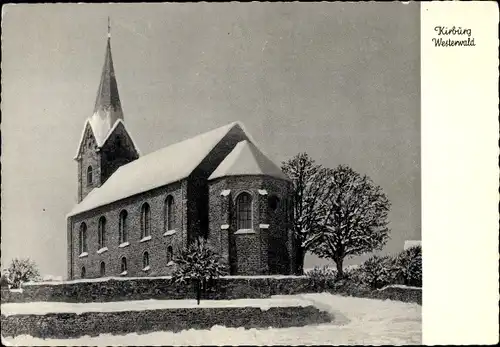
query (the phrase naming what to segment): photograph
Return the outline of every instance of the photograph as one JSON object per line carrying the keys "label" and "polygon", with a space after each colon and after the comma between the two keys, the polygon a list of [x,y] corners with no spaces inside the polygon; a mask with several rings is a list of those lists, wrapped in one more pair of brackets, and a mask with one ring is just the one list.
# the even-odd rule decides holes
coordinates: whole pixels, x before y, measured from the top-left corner
{"label": "photograph", "polygon": [[2,8],[2,89],[1,332],[3,344],[23,346],[200,345],[422,345],[421,54],[421,4],[417,2],[303,2],[199,3],[61,4],[11,4]]}

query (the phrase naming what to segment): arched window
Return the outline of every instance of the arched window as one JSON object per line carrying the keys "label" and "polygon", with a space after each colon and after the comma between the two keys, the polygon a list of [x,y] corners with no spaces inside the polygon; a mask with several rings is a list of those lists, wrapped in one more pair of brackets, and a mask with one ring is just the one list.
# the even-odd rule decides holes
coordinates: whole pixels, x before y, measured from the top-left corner
{"label": "arched window", "polygon": [[93,171],[92,166],[88,166],[87,171],[87,185],[92,185],[93,179]]}
{"label": "arched window", "polygon": [[236,200],[236,209],[237,225],[237,229],[252,229],[252,210],[251,212],[252,198],[249,193],[244,192],[239,195]]}
{"label": "arched window", "polygon": [[167,263],[169,263],[169,262],[173,261],[173,250],[172,246],[168,246],[167,251]]}
{"label": "arched window", "polygon": [[85,278],[86,276],[86,270],[84,266],[81,268],[81,278]]}
{"label": "arched window", "polygon": [[280,200],[279,199],[276,195],[271,195],[268,199],[268,204],[269,210],[274,212],[278,208]]}
{"label": "arched window", "polygon": [[87,227],[85,223],[81,223],[80,227],[79,244],[79,250],[80,254],[87,252]]}
{"label": "arched window", "polygon": [[103,216],[99,219],[98,226],[98,248],[101,249],[105,247],[106,245],[106,220],[104,216]]}
{"label": "arched window", "polygon": [[141,212],[141,238],[143,238],[150,235],[150,208],[149,204],[145,203],[142,205]]}
{"label": "arched window", "polygon": [[143,269],[147,268],[149,265],[149,255],[147,251],[145,253],[144,251],[143,258]]}
{"label": "arched window", "polygon": [[127,218],[128,214],[126,210],[122,210],[120,213],[119,218],[119,242],[120,244],[126,242],[127,242],[128,238],[127,231]]}
{"label": "arched window", "polygon": [[105,276],[105,264],[106,263],[102,262],[100,264],[100,276],[103,277]]}
{"label": "arched window", "polygon": [[122,274],[126,274],[127,268],[127,261],[126,257],[122,257],[121,260],[121,272]]}
{"label": "arched window", "polygon": [[174,206],[174,201],[173,197],[170,195],[166,197],[164,208],[164,231],[173,230],[174,228],[174,215],[175,211]]}

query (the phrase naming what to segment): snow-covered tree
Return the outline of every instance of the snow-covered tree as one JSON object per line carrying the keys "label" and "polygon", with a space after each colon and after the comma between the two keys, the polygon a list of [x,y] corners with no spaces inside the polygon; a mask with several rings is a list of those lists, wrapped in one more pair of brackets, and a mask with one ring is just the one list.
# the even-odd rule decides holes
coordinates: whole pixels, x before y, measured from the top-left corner
{"label": "snow-covered tree", "polygon": [[300,153],[291,159],[282,163],[282,171],[292,180],[293,188],[293,233],[297,250],[297,255],[296,272],[302,275],[304,260],[307,251],[311,249],[318,237],[317,231],[321,229],[321,223],[324,222],[324,216],[327,211],[329,199],[332,187],[329,183],[330,170],[324,168],[319,165],[305,153]]}
{"label": "snow-covered tree", "polygon": [[174,261],[176,265],[176,269],[171,277],[175,284],[186,285],[189,283],[194,283],[196,290],[198,304],[200,303],[202,290],[206,289],[207,283],[227,273],[225,264],[223,264],[220,257],[211,247],[205,238],[199,237],[193,242],[189,244],[187,248],[180,251]]}
{"label": "snow-covered tree", "polygon": [[390,203],[380,186],[375,185],[367,176],[363,176],[346,166],[340,165],[331,172],[329,185],[329,200],[327,209],[321,209],[326,213],[319,218],[324,220],[319,222],[320,230],[315,233],[315,242],[311,250],[320,257],[332,259],[336,263],[338,276],[343,278],[343,263],[345,258],[382,249],[389,237],[388,221],[387,217],[390,209]]}
{"label": "snow-covered tree", "polygon": [[399,254],[396,258],[396,263],[398,270],[398,275],[399,277],[405,285],[422,287],[422,251],[421,246],[414,246],[405,250]]}
{"label": "snow-covered tree", "polygon": [[8,269],[9,279],[12,284],[12,288],[20,288],[22,283],[30,281],[35,281],[39,279],[40,275],[37,267],[34,261],[28,258],[24,258],[20,259],[15,257],[12,261]]}

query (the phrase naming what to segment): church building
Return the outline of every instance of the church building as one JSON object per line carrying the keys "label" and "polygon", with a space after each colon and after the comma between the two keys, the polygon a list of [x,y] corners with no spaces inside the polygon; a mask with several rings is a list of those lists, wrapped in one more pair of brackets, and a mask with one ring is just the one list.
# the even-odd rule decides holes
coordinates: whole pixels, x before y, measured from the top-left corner
{"label": "church building", "polygon": [[204,236],[227,264],[231,275],[289,274],[294,272],[296,248],[291,233],[292,212],[291,195],[292,186],[290,181],[277,165],[264,155],[240,122],[234,122],[145,155],[141,154],[126,126],[120,101],[111,52],[110,36],[108,32],[104,64],[93,114],[85,122],[75,158],[78,168],[78,184],[77,203],[67,216],[67,258],[69,279],[126,276],[134,277],[170,275],[175,267],[175,254],[198,236]]}

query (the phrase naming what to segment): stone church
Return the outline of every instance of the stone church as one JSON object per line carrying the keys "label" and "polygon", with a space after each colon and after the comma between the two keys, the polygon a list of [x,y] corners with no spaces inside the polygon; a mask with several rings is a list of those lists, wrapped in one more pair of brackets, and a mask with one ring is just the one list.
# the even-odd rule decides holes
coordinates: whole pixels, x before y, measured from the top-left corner
{"label": "stone church", "polygon": [[93,114],[85,123],[75,158],[78,168],[78,202],[67,216],[67,243],[68,279],[116,276],[154,276],[169,275],[175,267],[174,259],[177,252],[198,236],[206,237],[226,263],[232,275],[289,274],[293,272],[296,249],[291,234],[291,182],[275,163],[264,155],[240,122],[234,122],[142,156],[126,126],[119,96],[111,52],[110,35],[108,34],[104,63]]}

